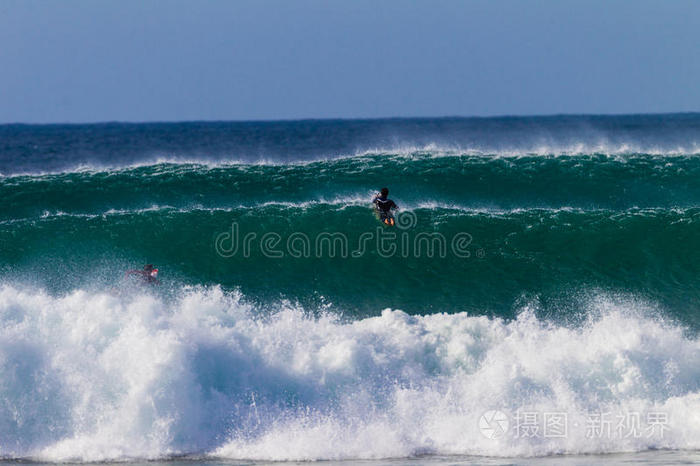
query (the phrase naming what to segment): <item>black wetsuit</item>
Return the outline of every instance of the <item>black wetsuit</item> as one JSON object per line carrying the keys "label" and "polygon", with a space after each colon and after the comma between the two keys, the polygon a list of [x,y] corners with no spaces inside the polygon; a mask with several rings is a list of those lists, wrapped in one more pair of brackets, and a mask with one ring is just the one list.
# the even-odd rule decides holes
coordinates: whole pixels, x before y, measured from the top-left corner
{"label": "black wetsuit", "polygon": [[379,213],[381,221],[392,217],[391,210],[399,207],[394,203],[394,201],[389,199],[385,196],[376,196],[373,201]]}

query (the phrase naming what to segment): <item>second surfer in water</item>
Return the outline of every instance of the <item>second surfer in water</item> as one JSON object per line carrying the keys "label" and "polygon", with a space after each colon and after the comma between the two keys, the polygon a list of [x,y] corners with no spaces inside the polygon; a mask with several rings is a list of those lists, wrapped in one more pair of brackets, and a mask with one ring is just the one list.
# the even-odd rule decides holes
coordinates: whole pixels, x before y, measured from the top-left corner
{"label": "second surfer in water", "polygon": [[399,208],[394,201],[388,198],[389,191],[387,187],[382,188],[380,193],[376,195],[372,202],[379,213],[380,219],[384,224],[391,226],[395,225],[395,221],[391,210]]}
{"label": "second surfer in water", "polygon": [[138,275],[142,280],[144,284],[160,284],[159,280],[157,279],[158,269],[154,268],[152,264],[148,264],[144,266],[143,270],[130,270],[125,273],[125,278],[134,275]]}

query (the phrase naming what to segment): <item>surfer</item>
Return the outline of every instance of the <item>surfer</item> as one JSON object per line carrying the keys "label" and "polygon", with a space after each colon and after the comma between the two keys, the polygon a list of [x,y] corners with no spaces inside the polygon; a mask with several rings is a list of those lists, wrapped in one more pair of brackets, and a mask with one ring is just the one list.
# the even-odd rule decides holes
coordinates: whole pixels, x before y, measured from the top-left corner
{"label": "surfer", "polygon": [[161,282],[157,279],[158,269],[151,264],[146,264],[142,270],[135,269],[126,271],[125,278],[134,275],[139,275],[145,284],[158,284]]}
{"label": "surfer", "polygon": [[395,223],[391,210],[399,208],[394,201],[388,198],[389,190],[385,187],[376,195],[372,201],[379,215],[380,220],[387,225],[393,226]]}

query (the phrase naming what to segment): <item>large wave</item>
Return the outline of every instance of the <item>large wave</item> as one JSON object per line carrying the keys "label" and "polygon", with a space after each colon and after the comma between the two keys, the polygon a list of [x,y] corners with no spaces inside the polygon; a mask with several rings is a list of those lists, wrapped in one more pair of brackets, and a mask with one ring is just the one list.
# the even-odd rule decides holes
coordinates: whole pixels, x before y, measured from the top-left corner
{"label": "large wave", "polygon": [[[0,287],[0,453],[3,457],[85,461],[201,455],[240,459],[301,460],[406,457],[419,454],[452,454],[510,456],[700,448],[700,341],[672,322],[665,321],[651,306],[627,297],[596,295],[587,301],[588,318],[574,327],[538,320],[528,305],[511,321],[462,313],[410,316],[399,310],[384,309],[380,316],[350,321],[329,313],[314,317],[298,307],[281,303],[263,314],[236,294],[226,294],[216,287],[183,289],[177,298],[163,299],[139,292],[126,296],[80,290],[55,297],[35,288]],[[516,424],[521,413],[539,413],[534,424],[542,423],[545,413],[566,414],[568,430],[566,437],[524,436]],[[505,415],[505,431],[496,437],[481,416],[495,410]],[[595,432],[590,422],[597,415],[609,416],[610,431]],[[639,416],[639,435],[618,423],[622,417]]]}
{"label": "large wave", "polygon": [[630,154],[623,156],[603,154],[497,157],[459,154],[448,157],[436,157],[434,153],[419,153],[412,156],[377,154],[334,160],[272,165],[246,164],[205,165],[167,163],[112,170],[82,171],[57,174],[0,177],[0,194],[6,201],[0,207],[0,219],[38,216],[46,212],[101,214],[111,210],[129,210],[149,208],[153,206],[224,208],[243,206],[252,208],[271,203],[301,204],[311,202],[367,202],[379,187],[389,185],[402,206],[415,207],[429,202],[492,210],[537,207],[548,208],[567,207],[623,209],[633,207],[696,207],[700,192],[700,157],[692,155],[658,156],[647,154]]}
{"label": "large wave", "polygon": [[[515,301],[537,295],[550,309],[550,315],[566,314],[558,304],[573,292],[590,287],[639,294],[666,305],[672,314],[695,328],[700,323],[694,309],[700,290],[695,279],[700,247],[699,239],[700,158],[694,156],[598,155],[493,158],[478,156],[435,157],[424,153],[413,157],[376,155],[304,164],[211,166],[167,164],[115,170],[35,176],[17,176],[0,179],[0,195],[7,201],[0,206],[0,273],[16,282],[38,283],[57,292],[112,283],[127,269],[150,261],[160,266],[167,284],[219,284],[229,289],[240,288],[247,296],[265,302],[283,297],[311,308],[330,303],[342,312],[368,317],[388,302],[410,313],[471,311],[511,318]],[[395,253],[388,255],[379,252],[379,225],[367,205],[373,191],[387,180],[392,175],[391,187],[411,228],[396,228]],[[325,235],[339,235],[346,252],[318,248],[314,241]],[[291,255],[288,245],[297,234],[309,239],[308,255]],[[237,228],[237,255],[217,249],[219,239],[232,233]],[[268,234],[278,234],[277,250],[282,256],[266,254],[261,241]],[[456,238],[468,243],[464,254],[455,254],[452,245]],[[243,251],[245,235],[255,235],[247,254]],[[445,254],[430,239],[439,234]],[[369,243],[361,243],[364,234],[375,234]],[[360,254],[352,255],[364,244],[368,247]]]}
{"label": "large wave", "polygon": [[596,116],[503,117],[491,118],[433,118],[256,122],[200,122],[133,124],[116,123],[77,125],[0,125],[0,138],[4,142],[0,155],[0,173],[7,174],[65,171],[79,167],[114,168],[167,161],[178,163],[191,161],[211,163],[243,162],[250,163],[275,163],[304,162],[373,153],[410,153],[423,151],[433,154],[452,154],[541,155],[606,153],[611,154],[646,153],[658,155],[699,153],[700,149],[698,114]]}

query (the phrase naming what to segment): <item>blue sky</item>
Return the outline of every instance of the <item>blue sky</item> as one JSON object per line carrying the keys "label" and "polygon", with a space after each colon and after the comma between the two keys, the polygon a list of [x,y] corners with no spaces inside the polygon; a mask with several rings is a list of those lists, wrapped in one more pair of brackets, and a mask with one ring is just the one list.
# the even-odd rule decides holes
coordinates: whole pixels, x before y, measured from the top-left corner
{"label": "blue sky", "polygon": [[174,0],[66,1],[3,0],[0,4],[0,122],[53,122],[223,120],[472,115],[520,115],[566,113],[637,113],[700,111],[700,0],[479,1],[349,1],[242,1]]}

